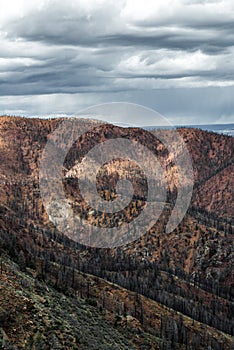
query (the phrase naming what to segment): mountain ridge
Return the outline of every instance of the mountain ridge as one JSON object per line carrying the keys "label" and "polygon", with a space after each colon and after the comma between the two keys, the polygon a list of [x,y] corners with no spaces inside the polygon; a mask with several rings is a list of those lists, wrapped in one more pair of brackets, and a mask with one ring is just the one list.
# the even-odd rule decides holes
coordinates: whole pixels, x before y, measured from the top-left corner
{"label": "mountain ridge", "polygon": [[[33,269],[35,276],[65,292],[71,290],[89,299],[90,295],[94,303],[99,305],[104,302],[102,289],[98,289],[98,283],[114,283],[125,289],[129,295],[135,295],[135,303],[127,312],[139,322],[140,327],[144,326],[146,332],[152,332],[148,315],[143,320],[141,315],[147,315],[154,302],[159,303],[172,310],[200,323],[205,327],[212,327],[206,340],[202,330],[193,327],[187,340],[180,331],[177,342],[173,341],[172,333],[165,329],[174,323],[173,330],[180,325],[179,318],[171,315],[160,332],[160,322],[156,328],[157,336],[164,336],[157,346],[172,348],[198,348],[194,344],[198,341],[200,348],[206,350],[210,341],[214,349],[231,349],[231,342],[224,346],[221,334],[216,332],[224,332],[229,338],[234,329],[232,318],[234,277],[233,272],[233,257],[232,210],[228,200],[233,184],[227,172],[233,161],[233,139],[226,136],[196,130],[178,129],[186,143],[192,158],[195,174],[195,184],[192,202],[189,212],[178,227],[169,235],[165,234],[164,228],[170,214],[170,209],[176,196],[176,185],[172,182],[168,197],[171,201],[151,230],[136,241],[125,246],[113,249],[96,249],[82,246],[62,234],[49,221],[41,200],[38,179],[38,169],[40,158],[49,134],[58,126],[61,120],[33,120],[4,117],[0,122],[1,173],[0,240],[1,249],[18,262],[20,251],[27,268]],[[168,164],[168,178],[173,180],[173,162],[168,162],[168,153],[157,140],[152,144],[147,132],[137,129],[125,129],[107,125],[101,127],[94,125],[94,134],[86,134],[74,144],[65,161],[64,174],[74,166],[76,160],[80,161],[87,151],[96,143],[112,137],[126,136],[143,139],[156,153],[162,163]],[[108,176],[100,179],[99,188],[102,195],[115,196],[109,184],[112,177]],[[64,187],[69,197],[79,199],[79,192],[75,182],[67,181],[64,176]],[[117,307],[119,297],[114,297],[109,310],[118,316]],[[225,187],[217,186],[221,173]],[[132,219],[132,212],[130,207],[125,218]],[[210,196],[216,197],[216,190],[219,195],[215,202],[211,203]],[[161,309],[161,315],[163,319],[167,320],[167,314]],[[90,126],[90,121],[82,120],[83,126]],[[115,173],[111,183],[113,186],[118,178]],[[210,188],[207,194],[203,193],[206,185]],[[75,210],[82,208],[79,202]],[[86,276],[82,283],[82,272]],[[138,302],[146,299],[146,304]],[[144,183],[137,186],[138,191]],[[91,222],[97,219],[90,217]],[[90,277],[90,284],[86,283]]]}

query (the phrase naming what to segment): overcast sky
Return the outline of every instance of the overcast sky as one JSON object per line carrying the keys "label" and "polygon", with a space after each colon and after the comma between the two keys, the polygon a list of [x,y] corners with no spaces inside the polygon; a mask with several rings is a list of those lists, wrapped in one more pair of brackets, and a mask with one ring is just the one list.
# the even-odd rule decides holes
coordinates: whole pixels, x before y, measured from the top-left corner
{"label": "overcast sky", "polygon": [[138,103],[156,110],[167,117],[174,124],[185,124],[225,123],[234,122],[234,0],[117,0],[113,1],[99,0],[0,0],[0,114],[33,116],[58,115],[71,115],[86,107],[105,102],[121,101]]}

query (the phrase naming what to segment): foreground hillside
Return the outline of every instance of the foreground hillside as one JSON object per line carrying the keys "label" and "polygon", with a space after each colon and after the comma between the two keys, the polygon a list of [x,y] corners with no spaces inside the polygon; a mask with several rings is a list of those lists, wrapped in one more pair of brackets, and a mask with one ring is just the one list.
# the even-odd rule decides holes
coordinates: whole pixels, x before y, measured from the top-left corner
{"label": "foreground hillside", "polygon": [[[66,295],[51,286],[53,284],[46,284],[37,277],[33,270],[24,271],[8,257],[5,254],[1,259],[0,290],[0,347],[6,349],[34,349],[38,350],[55,349],[115,349],[136,349],[153,346],[156,350],[161,340],[152,335],[145,332],[134,317],[119,316],[111,312],[103,311],[90,299],[82,299],[71,292]],[[140,334],[136,338],[135,334]]]}
{"label": "foreground hillside", "polygon": [[[83,294],[71,288],[63,290],[51,280],[45,283],[39,275],[33,269],[25,267],[22,258],[18,257],[18,265],[14,262],[2,251],[1,257],[0,292],[0,345],[5,349],[111,349],[183,349],[192,348],[207,349],[207,343],[211,344],[211,349],[230,349],[232,342],[231,336],[217,330],[172,310],[160,304],[101,279],[82,273],[76,272],[83,283]],[[138,307],[143,313],[139,321],[137,314]]]}
{"label": "foreground hillside", "polygon": [[[0,122],[0,200],[0,246],[3,262],[1,271],[2,311],[2,329],[14,345],[31,349],[35,336],[49,349],[55,348],[45,341],[52,337],[59,348],[92,349],[89,343],[90,333],[96,334],[95,327],[104,329],[105,344],[98,338],[95,349],[115,348],[164,349],[231,349],[231,337],[234,333],[233,315],[234,311],[233,226],[233,210],[231,194],[233,189],[233,180],[230,174],[233,164],[233,138],[195,129],[178,129],[187,145],[193,162],[195,181],[192,203],[188,213],[179,226],[171,234],[165,234],[165,228],[177,193],[175,167],[167,150],[156,140],[145,131],[137,129],[125,129],[108,125],[100,127],[93,122],[80,120],[80,131],[91,123],[96,128],[95,132],[87,133],[73,145],[65,160],[64,169],[64,186],[67,196],[74,205],[74,212],[87,218],[87,208],[82,201],[76,179],[79,174],[78,164],[89,150],[97,143],[113,137],[129,137],[142,140],[157,156],[165,170],[169,181],[168,202],[160,218],[150,231],[133,243],[114,249],[98,249],[82,246],[63,235],[51,224],[43,206],[39,191],[38,172],[42,151],[50,133],[61,123],[59,119],[47,120],[1,117]],[[115,196],[114,186],[118,178],[114,163],[102,168],[98,184],[99,193],[108,201]],[[127,222],[132,220],[144,204],[144,181],[137,181],[135,187],[136,191],[143,194],[134,198],[131,204],[121,215]],[[34,317],[17,294],[30,299],[36,309],[40,305],[40,287],[48,297],[43,305],[43,315],[47,314],[54,327],[51,331],[42,316]],[[88,330],[83,337],[74,328],[83,329],[77,318],[83,309],[87,316],[92,310],[98,320],[97,326],[89,316],[84,321]],[[60,298],[65,298],[69,308],[75,310],[70,317],[64,315],[65,303],[61,309],[52,304]],[[88,215],[90,223],[113,224],[110,217]],[[19,310],[17,317],[8,322],[7,313],[11,306],[3,300],[12,299],[12,310]],[[130,168],[129,180],[141,179],[141,172]],[[23,321],[19,330],[16,326],[22,316],[34,322],[25,329],[27,323]],[[125,173],[130,164],[118,161],[118,169]],[[119,344],[116,339],[118,332],[124,334]],[[65,343],[64,334],[69,334],[69,345]],[[62,318],[67,326],[58,325]],[[20,265],[21,271],[14,265],[13,261]],[[61,293],[68,293],[73,298],[66,296]],[[33,331],[39,327],[41,331]]]}

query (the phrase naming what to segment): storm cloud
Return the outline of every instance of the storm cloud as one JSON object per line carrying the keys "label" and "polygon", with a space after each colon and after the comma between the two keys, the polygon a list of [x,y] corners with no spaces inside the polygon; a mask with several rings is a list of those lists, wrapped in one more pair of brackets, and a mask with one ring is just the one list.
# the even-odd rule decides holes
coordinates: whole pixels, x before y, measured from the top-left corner
{"label": "storm cloud", "polygon": [[234,108],[233,96],[234,90],[234,5],[232,0],[214,1],[165,0],[155,1],[147,0],[141,1],[69,0],[65,2],[53,0],[31,2],[22,0],[15,5],[12,0],[6,2],[0,1],[1,10],[0,19],[0,113],[27,115],[73,114],[82,108],[98,103],[116,101],[136,102],[155,109],[169,117],[174,123],[226,122],[233,122]]}

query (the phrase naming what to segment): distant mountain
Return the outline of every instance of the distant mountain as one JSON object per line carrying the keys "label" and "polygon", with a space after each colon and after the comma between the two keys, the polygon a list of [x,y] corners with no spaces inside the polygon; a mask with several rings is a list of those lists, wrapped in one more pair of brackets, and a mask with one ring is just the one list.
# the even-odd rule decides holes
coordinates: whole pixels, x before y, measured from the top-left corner
{"label": "distant mountain", "polygon": [[232,136],[234,136],[234,123],[229,123],[231,124],[216,124],[198,125],[193,125],[192,127],[201,129],[206,131],[210,131],[221,134]]}
{"label": "distant mountain", "polygon": [[[229,123],[231,124],[207,124],[189,125],[185,125],[182,127],[188,128],[194,128],[206,131],[214,132],[220,134],[232,136],[234,136],[234,123]],[[147,127],[143,127],[147,130],[152,130],[159,127],[154,126],[145,126]],[[160,127],[162,129],[170,129],[170,127],[166,126],[164,127]],[[178,125],[174,127],[181,128],[181,126],[180,126]]]}

